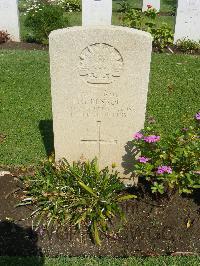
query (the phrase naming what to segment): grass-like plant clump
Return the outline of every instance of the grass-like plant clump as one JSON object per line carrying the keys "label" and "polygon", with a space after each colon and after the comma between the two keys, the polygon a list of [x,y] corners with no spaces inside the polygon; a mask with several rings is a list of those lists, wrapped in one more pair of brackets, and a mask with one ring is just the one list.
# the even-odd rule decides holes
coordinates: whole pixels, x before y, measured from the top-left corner
{"label": "grass-like plant clump", "polygon": [[34,211],[35,223],[36,227],[42,224],[46,229],[55,228],[69,224],[78,228],[85,226],[91,234],[94,241],[98,244],[101,242],[99,233],[108,231],[113,218],[118,216],[123,220],[125,219],[124,214],[120,206],[120,202],[125,201],[129,199],[136,198],[136,196],[122,193],[125,187],[120,180],[117,172],[115,171],[110,172],[108,168],[101,170],[98,169],[97,161],[95,159],[91,162],[75,162],[71,165],[65,160],[57,164],[51,159],[45,162],[33,177],[24,177],[23,179],[25,186],[25,194],[28,198],[23,199],[23,204],[30,204],[34,203],[36,206],[36,211]]}

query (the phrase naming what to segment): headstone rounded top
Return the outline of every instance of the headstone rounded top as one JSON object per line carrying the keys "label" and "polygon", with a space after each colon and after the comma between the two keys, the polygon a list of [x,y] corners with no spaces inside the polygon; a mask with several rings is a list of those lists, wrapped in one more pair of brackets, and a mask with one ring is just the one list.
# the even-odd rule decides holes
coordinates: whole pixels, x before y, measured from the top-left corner
{"label": "headstone rounded top", "polygon": [[77,32],[79,31],[83,32],[85,31],[88,35],[91,30],[92,35],[93,34],[96,32],[97,37],[98,35],[101,31],[104,32],[104,31],[108,33],[105,34],[109,34],[109,30],[111,32],[117,31],[115,32],[130,34],[134,34],[134,35],[143,37],[151,40],[151,42],[153,38],[151,34],[147,32],[131,28],[127,27],[119,26],[91,26],[87,27],[79,26],[74,26],[76,27],[71,27],[55,30],[50,33],[49,37],[50,39],[54,39],[55,38],[61,34],[63,35],[65,34],[69,34],[69,32]]}

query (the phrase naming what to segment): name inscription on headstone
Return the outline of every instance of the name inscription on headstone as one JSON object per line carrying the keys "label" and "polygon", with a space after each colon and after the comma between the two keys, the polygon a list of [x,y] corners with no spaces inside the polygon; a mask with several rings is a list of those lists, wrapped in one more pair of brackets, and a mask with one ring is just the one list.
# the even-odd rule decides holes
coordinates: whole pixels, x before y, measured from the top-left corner
{"label": "name inscription on headstone", "polygon": [[[111,92],[110,93],[108,88],[108,90],[101,88],[102,97],[97,97],[89,98],[87,94],[83,93],[77,96],[72,102],[68,101],[66,104],[66,108],[68,108],[68,112],[70,112],[71,117],[94,117],[98,119],[107,117],[114,118],[118,118],[116,117],[123,118],[129,118],[134,110],[134,106],[124,106],[121,102],[119,97],[117,93]],[[94,90],[97,89],[95,86]]]}

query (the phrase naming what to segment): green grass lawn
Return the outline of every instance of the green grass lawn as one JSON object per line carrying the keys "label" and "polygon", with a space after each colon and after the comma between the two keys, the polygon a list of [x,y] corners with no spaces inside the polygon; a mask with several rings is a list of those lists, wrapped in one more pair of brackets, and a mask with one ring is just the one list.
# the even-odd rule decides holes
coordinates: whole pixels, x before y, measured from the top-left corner
{"label": "green grass lawn", "polygon": [[[36,164],[40,159],[45,158],[46,154],[53,150],[52,121],[50,89],[50,85],[49,62],[48,53],[44,51],[10,51],[2,50],[0,53],[0,64],[1,68],[0,83],[1,113],[1,126],[0,133],[5,135],[5,140],[1,143],[0,156],[0,164],[9,165],[16,165],[23,164],[25,165]],[[153,54],[152,61],[147,110],[148,115],[155,117],[160,129],[168,134],[174,129],[183,126],[182,120],[184,116],[188,117],[192,117],[199,108],[200,96],[200,61],[199,56],[158,54]]]}
{"label": "green grass lawn", "polygon": [[29,257],[25,258],[0,257],[0,266],[65,266],[63,265],[70,266],[127,266],[155,266],[153,265],[160,266],[196,266],[200,265],[200,257],[194,257],[165,257],[141,258],[137,257],[123,258],[109,258],[105,257],[99,258],[84,258],[78,257],[70,258],[66,257],[54,258],[41,258],[41,261],[37,258],[33,258]]}

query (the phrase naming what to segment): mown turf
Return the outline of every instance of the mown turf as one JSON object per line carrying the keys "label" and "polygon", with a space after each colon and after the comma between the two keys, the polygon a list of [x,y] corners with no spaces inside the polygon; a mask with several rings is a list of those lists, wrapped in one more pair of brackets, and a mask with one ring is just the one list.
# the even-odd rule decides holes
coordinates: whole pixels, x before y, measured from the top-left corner
{"label": "mown turf", "polygon": [[52,258],[30,258],[32,257],[24,258],[0,257],[0,266],[66,266],[64,265],[71,266],[128,266],[184,266],[196,266],[200,265],[200,257],[195,256],[193,257],[165,257],[139,258],[135,257],[125,258],[108,258],[104,257],[100,258],[75,258],[77,257],[71,258],[66,257]]}
{"label": "mown turf", "polygon": [[[0,79],[1,119],[0,137],[5,136],[0,149],[0,164],[9,165],[17,165],[21,164],[26,165],[35,164],[53,150],[52,120],[51,108],[50,85],[49,62],[48,53],[43,51],[8,51],[2,50],[0,53],[0,64],[1,72]],[[153,116],[156,120],[160,129],[168,135],[174,129],[185,125],[182,122],[184,116],[191,117],[197,112],[200,106],[200,57],[196,56],[182,55],[153,54],[151,68],[151,73],[148,100],[147,111],[148,116]]]}
{"label": "mown turf", "polygon": [[48,54],[45,52],[39,52],[7,51],[9,52],[4,51],[0,53],[0,66],[1,70],[0,81],[0,97],[2,102],[1,105],[1,127],[0,132],[6,135],[5,142],[1,143],[0,155],[1,163],[8,164],[31,164],[45,155],[45,149],[42,142],[39,126],[41,120],[47,120],[51,118],[50,87]]}
{"label": "mown turf", "polygon": [[200,108],[200,56],[178,55],[154,54],[151,66],[151,73],[147,109],[147,114],[154,117],[156,121],[163,133],[170,134],[174,130],[184,126],[189,126],[183,121],[193,116]]}

